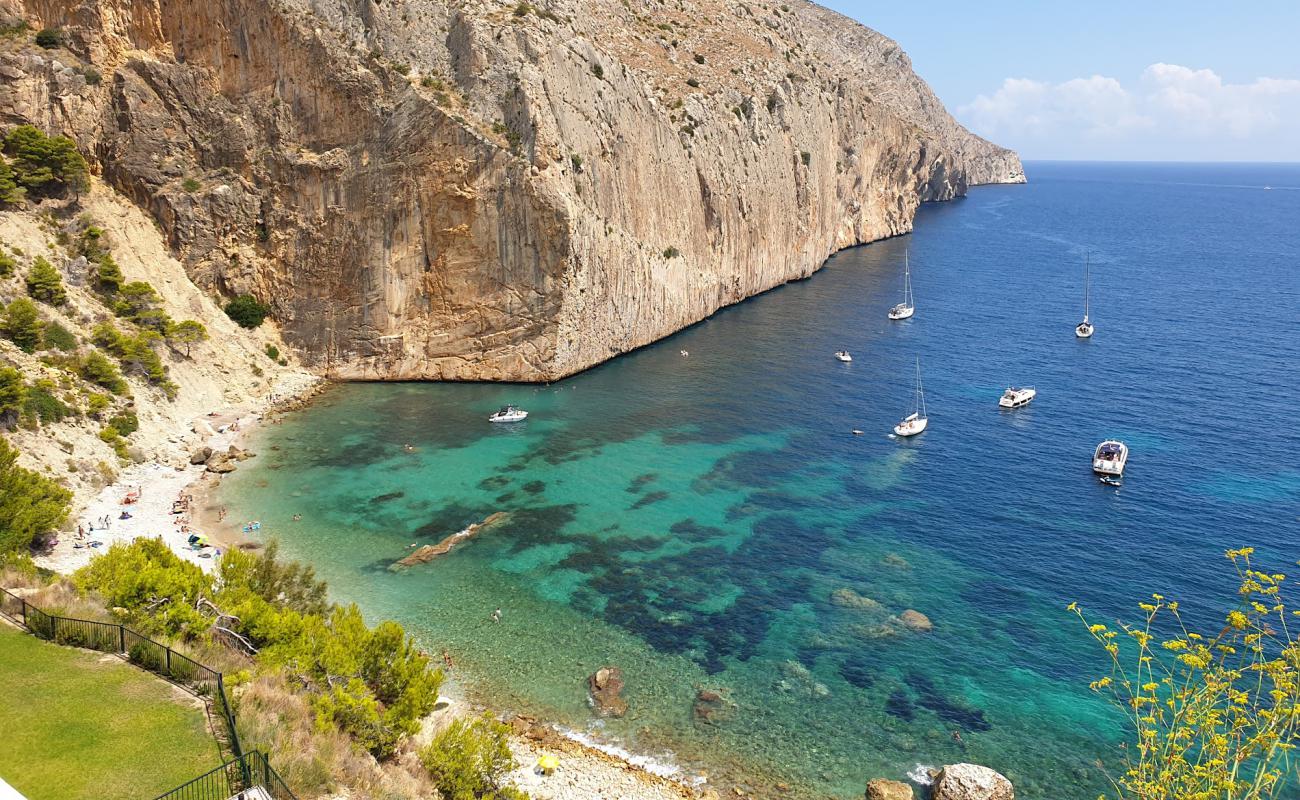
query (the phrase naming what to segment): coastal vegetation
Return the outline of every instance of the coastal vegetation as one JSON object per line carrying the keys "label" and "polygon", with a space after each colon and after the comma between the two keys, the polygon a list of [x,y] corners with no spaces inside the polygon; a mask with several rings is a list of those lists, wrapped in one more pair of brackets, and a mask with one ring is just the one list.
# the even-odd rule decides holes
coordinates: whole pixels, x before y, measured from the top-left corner
{"label": "coastal vegetation", "polygon": [[250,295],[244,294],[236,297],[226,304],[225,310],[228,316],[242,327],[251,329],[260,326],[264,320],[269,314],[271,309]]}
{"label": "coastal vegetation", "polygon": [[1253,548],[1245,548],[1226,552],[1237,572],[1239,601],[1217,633],[1198,632],[1188,625],[1178,603],[1157,594],[1141,606],[1142,622],[1113,628],[1090,620],[1076,604],[1070,606],[1110,658],[1110,673],[1091,683],[1092,689],[1108,696],[1127,718],[1135,738],[1125,749],[1124,772],[1112,778],[1114,796],[1126,800],[1263,800],[1286,795],[1297,788],[1291,758],[1300,734],[1300,642],[1293,634],[1300,612],[1283,597],[1285,574],[1263,572],[1252,565]]}
{"label": "coastal vegetation", "polygon": [[513,767],[503,725],[488,718],[453,724],[418,754],[424,773],[414,777],[396,766],[395,757],[433,708],[444,676],[395,622],[387,621],[368,627],[356,605],[335,605],[327,600],[326,587],[308,567],[279,560],[274,542],[260,552],[228,550],[211,574],[176,556],[161,540],[142,540],[113,547],[72,576],[77,591],[111,609],[118,622],[203,653],[207,663],[224,663],[229,685],[236,687],[236,714],[245,748],[266,748],[276,769],[306,795],[327,791],[342,783],[375,787],[431,781],[447,798],[519,798],[524,796],[503,786],[504,775]]}
{"label": "coastal vegetation", "polygon": [[[17,465],[17,451],[0,438],[0,564],[11,558],[25,556],[35,538],[61,525],[67,517],[71,493],[65,488],[37,472]],[[0,394],[0,402],[4,402],[4,397]],[[6,376],[0,374],[0,382]],[[12,389],[7,392],[12,396]]]}

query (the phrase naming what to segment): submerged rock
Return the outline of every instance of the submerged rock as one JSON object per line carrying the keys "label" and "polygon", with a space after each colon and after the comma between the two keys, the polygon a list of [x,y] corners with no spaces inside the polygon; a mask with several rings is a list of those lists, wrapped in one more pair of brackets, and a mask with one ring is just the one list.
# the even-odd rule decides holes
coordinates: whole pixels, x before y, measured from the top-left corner
{"label": "submerged rock", "polygon": [[866,784],[865,800],[913,800],[914,796],[913,789],[909,784],[897,781],[884,779],[873,779]]}
{"label": "submerged rock", "polygon": [[390,571],[396,571],[419,564],[425,563],[449,552],[454,546],[483,532],[488,528],[505,520],[509,517],[508,512],[496,512],[486,517],[482,522],[473,524],[462,530],[445,538],[436,545],[424,545],[409,555],[390,565]]}
{"label": "submerged rock", "polygon": [[628,707],[626,700],[621,696],[625,684],[621,669],[615,666],[600,668],[588,678],[588,688],[592,704],[599,715],[610,717],[622,717],[626,714]]}
{"label": "submerged rock", "polygon": [[694,719],[700,723],[715,725],[724,722],[730,718],[735,708],[735,704],[726,699],[721,692],[707,689],[700,689],[697,694],[692,710]]}
{"label": "submerged rock", "polygon": [[898,616],[898,620],[909,629],[918,632],[929,632],[933,630],[933,624],[929,618],[924,614],[913,609],[907,609]]}
{"label": "submerged rock", "polygon": [[992,769],[978,765],[965,763],[944,766],[936,778],[932,791],[932,800],[1014,800],[1014,790],[1010,781]]}
{"label": "submerged rock", "polygon": [[882,559],[882,563],[887,566],[893,567],[898,569],[911,570],[911,565],[905,558],[893,553],[889,553]]}
{"label": "submerged rock", "polygon": [[869,611],[884,611],[884,605],[872,598],[860,594],[848,587],[841,587],[831,592],[830,599],[832,604],[841,607]]}

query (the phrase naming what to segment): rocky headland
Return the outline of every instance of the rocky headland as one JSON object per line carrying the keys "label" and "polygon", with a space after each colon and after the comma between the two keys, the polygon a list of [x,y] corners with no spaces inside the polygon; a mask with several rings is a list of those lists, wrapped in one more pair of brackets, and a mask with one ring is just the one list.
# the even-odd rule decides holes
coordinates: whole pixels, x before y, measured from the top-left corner
{"label": "rocky headland", "polygon": [[909,231],[919,203],[957,197],[973,184],[1024,180],[1017,155],[969,133],[950,117],[893,40],[804,0],[769,7],[728,0],[662,2],[447,0],[0,0],[0,16],[62,31],[63,48],[0,48],[0,122],[27,123],[74,138],[104,179],[156,218],[168,243],[199,287],[226,295],[249,292],[271,305],[286,339],[318,374],[347,379],[552,380],[664,337],[740,299],[812,273],[838,249]]}

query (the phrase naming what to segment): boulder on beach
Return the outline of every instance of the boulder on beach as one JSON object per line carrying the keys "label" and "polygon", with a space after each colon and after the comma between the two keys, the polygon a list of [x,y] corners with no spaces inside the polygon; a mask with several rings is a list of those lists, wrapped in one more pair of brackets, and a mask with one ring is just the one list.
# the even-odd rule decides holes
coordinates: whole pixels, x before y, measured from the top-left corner
{"label": "boulder on beach", "polygon": [[588,678],[588,688],[592,704],[599,715],[610,717],[622,717],[627,713],[628,705],[621,695],[624,687],[624,682],[621,669],[615,666],[600,668]]}
{"label": "boulder on beach", "polygon": [[832,604],[840,607],[868,611],[884,611],[883,605],[874,599],[860,594],[851,588],[847,587],[841,587],[831,592],[830,599]]}
{"label": "boulder on beach", "polygon": [[216,452],[209,457],[206,462],[206,471],[221,474],[233,472],[236,468],[236,463],[234,459],[226,453]]}
{"label": "boulder on beach", "polygon": [[918,632],[929,632],[933,630],[933,624],[929,618],[924,614],[913,609],[907,609],[898,616],[898,620],[910,630]]}
{"label": "boulder on beach", "polygon": [[1014,790],[1010,781],[1002,775],[987,767],[966,763],[945,766],[939,773],[932,788],[932,800],[1014,800]]}
{"label": "boulder on beach", "polygon": [[885,779],[873,779],[866,784],[865,800],[913,800],[914,794],[911,785],[897,781]]}
{"label": "boulder on beach", "polygon": [[196,465],[205,464],[211,456],[213,451],[211,447],[203,446],[192,453],[189,460],[190,465]]}

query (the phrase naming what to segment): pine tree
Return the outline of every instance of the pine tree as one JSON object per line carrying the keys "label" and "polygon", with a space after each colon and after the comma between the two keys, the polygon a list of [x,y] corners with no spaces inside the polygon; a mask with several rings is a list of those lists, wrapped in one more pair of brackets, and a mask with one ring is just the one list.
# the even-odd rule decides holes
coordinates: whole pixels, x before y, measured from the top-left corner
{"label": "pine tree", "polygon": [[25,298],[17,298],[5,309],[4,318],[0,326],[7,337],[25,353],[34,353],[40,346],[42,341],[43,325],[36,306]]}
{"label": "pine tree", "polygon": [[125,279],[121,270],[110,253],[104,253],[99,260],[96,272],[96,283],[101,290],[110,295],[116,294],[122,286]]}
{"label": "pine tree", "polygon": [[36,537],[54,530],[66,520],[72,493],[40,474],[17,465],[17,451],[0,439],[0,559],[6,555],[26,553]]}
{"label": "pine tree", "polygon": [[14,206],[22,204],[25,198],[25,189],[18,184],[12,169],[4,159],[0,157],[0,206]]}
{"label": "pine tree", "polygon": [[26,280],[28,294],[39,301],[55,306],[61,305],[66,302],[66,291],[63,285],[60,273],[44,258],[39,256],[34,260]]}

